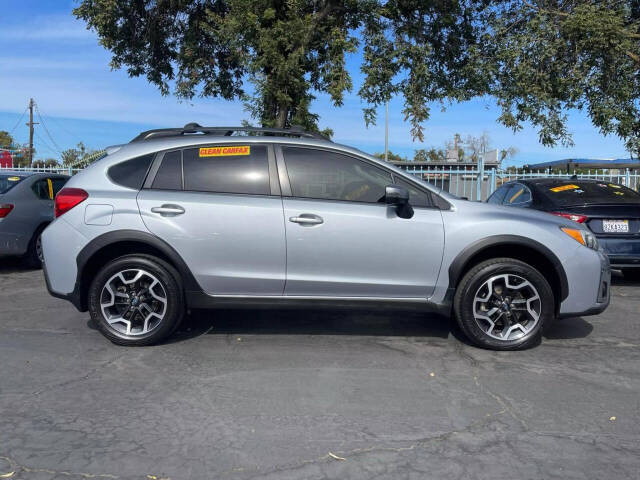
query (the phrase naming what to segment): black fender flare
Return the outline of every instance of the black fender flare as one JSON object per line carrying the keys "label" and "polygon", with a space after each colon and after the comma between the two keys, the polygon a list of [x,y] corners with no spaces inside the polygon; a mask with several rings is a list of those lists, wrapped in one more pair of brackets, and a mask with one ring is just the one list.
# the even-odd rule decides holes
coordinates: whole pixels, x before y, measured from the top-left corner
{"label": "black fender flare", "polygon": [[522,246],[536,251],[547,259],[552,265],[558,276],[560,284],[560,302],[566,299],[569,294],[569,288],[566,273],[561,262],[555,254],[546,246],[536,241],[529,238],[516,235],[496,235],[481,239],[469,245],[458,254],[450,265],[448,270],[449,276],[449,288],[455,288],[464,272],[464,267],[471,258],[482,251],[488,248],[502,246]]}
{"label": "black fender flare", "polygon": [[80,305],[75,305],[82,311],[86,311],[86,300],[82,294],[87,285],[82,285],[85,268],[93,256],[104,248],[117,243],[128,242],[134,242],[148,245],[161,252],[173,265],[181,276],[185,292],[202,290],[200,286],[185,262],[175,249],[166,242],[153,234],[136,230],[117,230],[100,235],[89,242],[79,253],[76,260],[78,273],[76,283],[74,290],[74,295]]}

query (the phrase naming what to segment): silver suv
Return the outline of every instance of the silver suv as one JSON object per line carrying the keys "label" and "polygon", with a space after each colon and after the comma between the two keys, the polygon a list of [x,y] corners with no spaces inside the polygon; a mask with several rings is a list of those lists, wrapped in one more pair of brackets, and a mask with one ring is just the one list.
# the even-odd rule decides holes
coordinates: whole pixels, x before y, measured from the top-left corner
{"label": "silver suv", "polygon": [[582,225],[546,213],[495,206],[459,199],[356,149],[338,145],[316,134],[295,130],[202,127],[192,123],[183,128],[146,131],[124,146],[109,147],[107,156],[72,178],[56,198],[56,219],[43,233],[46,284],[52,295],[70,300],[80,311],[88,310],[103,334],[117,345],[148,345],[172,334],[187,309],[225,307],[352,306],[364,308],[407,307],[454,315],[462,331],[478,346],[503,350],[523,349],[539,341],[544,326],[557,317],[598,314],[609,305],[610,267],[592,234]]}

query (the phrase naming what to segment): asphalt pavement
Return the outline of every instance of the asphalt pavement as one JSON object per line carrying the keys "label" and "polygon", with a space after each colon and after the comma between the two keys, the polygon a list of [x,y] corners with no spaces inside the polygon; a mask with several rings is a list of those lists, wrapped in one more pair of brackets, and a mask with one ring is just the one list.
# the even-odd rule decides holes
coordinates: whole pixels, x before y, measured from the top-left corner
{"label": "asphalt pavement", "polygon": [[33,480],[130,479],[152,480],[169,479],[477,479],[640,479],[640,287],[615,277],[611,307],[599,316],[561,320],[548,329],[541,346],[522,352],[492,352],[464,344],[446,318],[404,313],[318,311],[263,311],[253,310],[194,312],[170,341],[154,347],[132,348],[114,346],[97,332],[88,315],[47,294],[41,272],[21,269],[19,264],[0,260],[0,478]]}

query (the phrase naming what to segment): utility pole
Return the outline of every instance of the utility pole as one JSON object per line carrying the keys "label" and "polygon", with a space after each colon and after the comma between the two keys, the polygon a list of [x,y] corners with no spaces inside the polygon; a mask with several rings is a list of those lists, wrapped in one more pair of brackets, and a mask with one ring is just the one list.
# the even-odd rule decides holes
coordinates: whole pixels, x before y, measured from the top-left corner
{"label": "utility pole", "polygon": [[389,101],[387,100],[385,104],[385,143],[384,158],[385,162],[388,162],[388,128],[389,124],[388,120],[389,114]]}
{"label": "utility pole", "polygon": [[34,126],[39,122],[33,122],[33,110],[35,103],[33,99],[34,98],[30,98],[29,107],[30,114],[29,121],[26,125],[29,126],[29,167],[31,167],[33,162],[33,154],[34,150],[33,146]]}

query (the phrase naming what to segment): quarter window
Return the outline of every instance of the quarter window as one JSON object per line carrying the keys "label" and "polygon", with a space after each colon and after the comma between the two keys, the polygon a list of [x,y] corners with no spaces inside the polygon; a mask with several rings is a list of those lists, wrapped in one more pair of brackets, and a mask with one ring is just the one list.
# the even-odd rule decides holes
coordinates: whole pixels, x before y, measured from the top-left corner
{"label": "quarter window", "polygon": [[384,201],[386,186],[393,183],[391,175],[384,170],[352,157],[345,155],[317,149],[286,147],[283,150],[293,197],[373,203]]}
{"label": "quarter window", "polygon": [[263,145],[225,145],[187,149],[183,151],[184,173],[184,190],[209,192],[266,195],[270,195],[269,169],[267,153],[267,147]]}
{"label": "quarter window", "polygon": [[155,154],[150,154],[131,159],[117,164],[113,166],[109,169],[109,176],[114,183],[126,187],[138,190],[142,187],[143,182]]}

